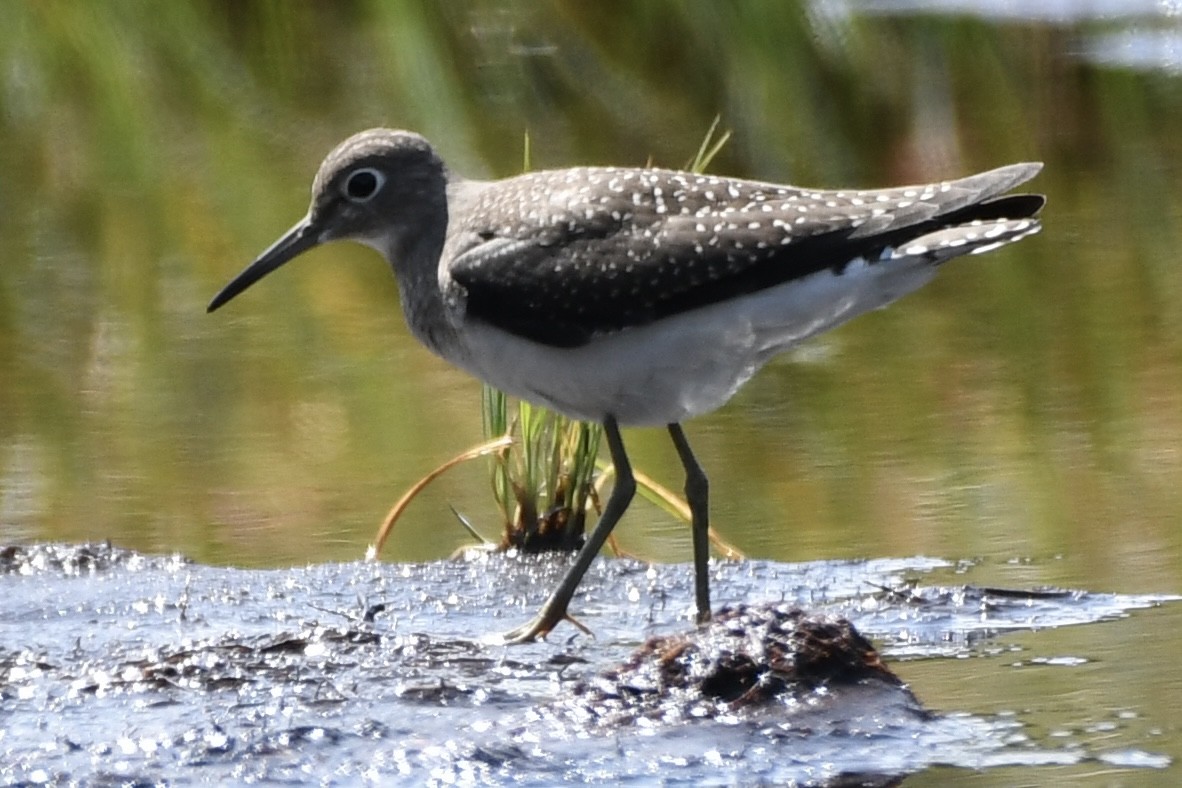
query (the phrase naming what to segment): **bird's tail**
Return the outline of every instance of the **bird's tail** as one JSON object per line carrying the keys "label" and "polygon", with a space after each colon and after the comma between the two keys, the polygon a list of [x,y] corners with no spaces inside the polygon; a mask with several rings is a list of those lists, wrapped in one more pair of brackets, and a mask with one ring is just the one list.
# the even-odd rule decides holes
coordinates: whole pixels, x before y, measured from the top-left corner
{"label": "bird's tail", "polygon": [[1045,197],[1037,194],[1020,194],[1001,197],[974,204],[944,217],[940,227],[909,240],[893,250],[893,257],[925,258],[935,265],[961,255],[985,253],[1037,233],[1042,227],[1037,215],[1045,203]]}

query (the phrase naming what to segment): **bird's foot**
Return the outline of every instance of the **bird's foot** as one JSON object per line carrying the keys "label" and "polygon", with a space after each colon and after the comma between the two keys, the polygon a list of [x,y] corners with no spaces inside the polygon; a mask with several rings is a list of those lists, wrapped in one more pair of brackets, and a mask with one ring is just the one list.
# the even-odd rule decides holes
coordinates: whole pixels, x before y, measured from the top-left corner
{"label": "bird's foot", "polygon": [[547,606],[542,609],[531,621],[506,633],[502,637],[503,643],[507,645],[528,643],[539,639],[544,640],[554,627],[563,620],[568,621],[574,625],[585,634],[594,637],[592,631],[564,610],[552,610]]}

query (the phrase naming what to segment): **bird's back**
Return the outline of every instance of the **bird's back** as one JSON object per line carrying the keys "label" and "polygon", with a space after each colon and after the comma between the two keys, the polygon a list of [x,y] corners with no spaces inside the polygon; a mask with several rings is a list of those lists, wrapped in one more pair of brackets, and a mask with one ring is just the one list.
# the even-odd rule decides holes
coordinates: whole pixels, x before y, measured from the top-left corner
{"label": "bird's back", "polygon": [[876,262],[904,254],[937,264],[955,256],[992,249],[1036,231],[1041,195],[1001,195],[1037,174],[1041,164],[1016,164],[954,181],[877,190],[819,190],[655,169],[583,168],[533,173],[479,186],[450,230],[444,265],[446,276],[461,291],[467,314],[517,336],[555,347],[579,347],[597,338],[829,270],[839,275],[854,261]]}

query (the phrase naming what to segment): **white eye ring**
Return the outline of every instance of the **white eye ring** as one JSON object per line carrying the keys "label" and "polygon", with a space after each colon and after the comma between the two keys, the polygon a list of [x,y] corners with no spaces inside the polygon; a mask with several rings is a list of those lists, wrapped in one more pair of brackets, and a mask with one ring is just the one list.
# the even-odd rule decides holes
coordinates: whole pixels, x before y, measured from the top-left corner
{"label": "white eye ring", "polygon": [[385,183],[386,177],[380,170],[370,167],[363,167],[355,170],[350,173],[342,184],[341,190],[344,197],[353,203],[365,203],[372,199],[381,189]]}

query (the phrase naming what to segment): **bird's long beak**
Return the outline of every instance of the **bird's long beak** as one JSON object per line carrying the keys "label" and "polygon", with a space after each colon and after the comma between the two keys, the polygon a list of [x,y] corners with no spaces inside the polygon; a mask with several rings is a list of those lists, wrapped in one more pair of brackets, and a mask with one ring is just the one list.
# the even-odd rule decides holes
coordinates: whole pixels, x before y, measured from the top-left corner
{"label": "bird's long beak", "polygon": [[207,307],[207,312],[213,312],[263,277],[296,257],[300,254],[320,243],[320,233],[313,227],[310,216],[306,216],[260,255],[220,291],[216,294]]}

